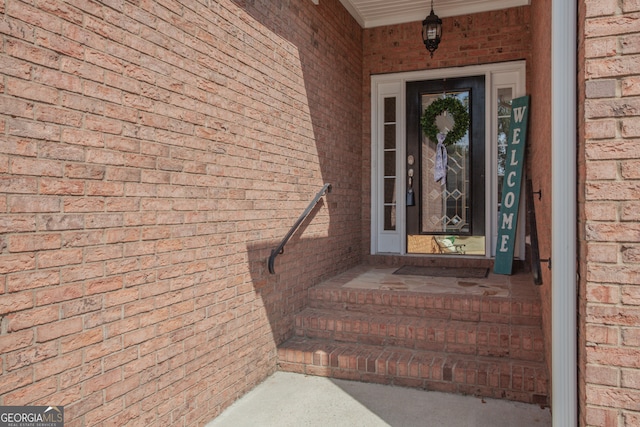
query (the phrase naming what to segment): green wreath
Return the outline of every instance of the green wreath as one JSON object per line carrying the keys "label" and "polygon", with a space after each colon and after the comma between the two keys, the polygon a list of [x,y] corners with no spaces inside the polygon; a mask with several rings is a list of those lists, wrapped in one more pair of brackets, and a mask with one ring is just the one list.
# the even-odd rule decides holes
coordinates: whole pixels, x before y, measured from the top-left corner
{"label": "green wreath", "polygon": [[454,120],[454,125],[452,130],[447,133],[443,144],[446,146],[453,145],[463,138],[468,129],[470,120],[469,115],[466,108],[461,101],[454,97],[444,97],[436,100],[430,104],[424,112],[421,119],[421,125],[424,132],[431,141],[437,142],[437,135],[440,131],[435,122],[436,117],[446,111],[452,115]]}

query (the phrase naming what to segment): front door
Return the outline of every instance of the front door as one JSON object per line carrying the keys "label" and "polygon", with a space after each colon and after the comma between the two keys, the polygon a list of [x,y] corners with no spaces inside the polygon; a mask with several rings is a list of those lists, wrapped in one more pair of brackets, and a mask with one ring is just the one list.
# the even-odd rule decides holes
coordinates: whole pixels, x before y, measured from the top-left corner
{"label": "front door", "polygon": [[[469,77],[423,81],[407,83],[406,91],[407,109],[406,182],[408,191],[406,213],[407,253],[414,253],[466,255],[485,255],[485,187],[485,76]],[[463,106],[469,117],[469,124],[462,137],[444,148],[424,134],[420,119],[431,103],[441,98],[453,98],[457,100],[455,106]],[[433,121],[443,137],[456,127],[455,113],[446,110],[441,114],[437,115]]]}

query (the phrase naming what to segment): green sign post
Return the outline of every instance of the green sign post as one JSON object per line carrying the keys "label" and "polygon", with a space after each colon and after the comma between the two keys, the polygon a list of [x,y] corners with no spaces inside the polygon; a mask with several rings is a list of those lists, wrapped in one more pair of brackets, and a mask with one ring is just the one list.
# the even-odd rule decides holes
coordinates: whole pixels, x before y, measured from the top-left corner
{"label": "green sign post", "polygon": [[524,162],[524,157],[528,120],[529,96],[524,96],[512,100],[512,108],[510,122],[510,132],[508,136],[508,143],[505,166],[505,172],[502,190],[502,200],[498,218],[498,224],[499,228],[494,267],[494,273],[511,275],[512,269],[519,205]]}

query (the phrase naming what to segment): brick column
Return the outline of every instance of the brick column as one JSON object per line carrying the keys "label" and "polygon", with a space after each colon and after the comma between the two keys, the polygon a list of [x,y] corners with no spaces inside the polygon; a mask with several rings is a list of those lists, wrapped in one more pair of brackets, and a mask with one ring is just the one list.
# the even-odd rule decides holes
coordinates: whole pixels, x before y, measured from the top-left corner
{"label": "brick column", "polygon": [[625,426],[640,425],[640,323],[640,58],[640,3],[636,1],[591,1],[584,1],[581,10],[582,33],[581,54],[583,61],[581,93],[581,136],[583,140],[579,161],[582,192],[580,202],[581,299],[582,303],[580,329],[581,423],[588,426]]}

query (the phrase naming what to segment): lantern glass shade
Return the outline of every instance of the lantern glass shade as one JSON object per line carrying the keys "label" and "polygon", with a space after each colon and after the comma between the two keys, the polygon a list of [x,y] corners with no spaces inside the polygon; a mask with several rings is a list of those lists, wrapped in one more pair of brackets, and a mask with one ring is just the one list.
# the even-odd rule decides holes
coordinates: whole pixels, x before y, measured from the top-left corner
{"label": "lantern glass shade", "polygon": [[439,44],[441,40],[442,30],[442,21],[434,12],[432,8],[430,13],[425,19],[422,23],[422,37],[426,48],[430,53],[433,58],[433,52],[437,49]]}

